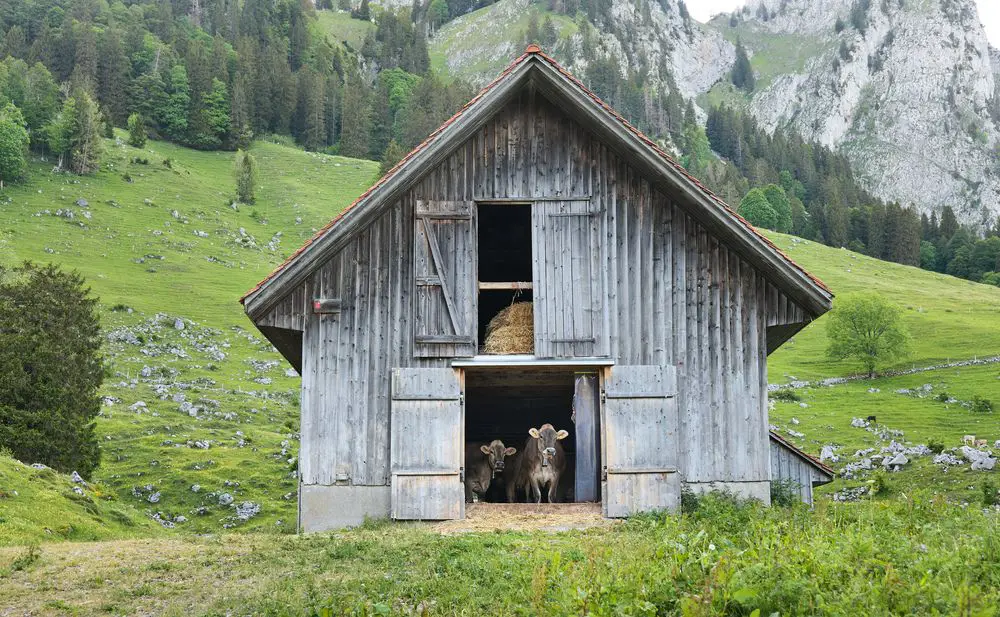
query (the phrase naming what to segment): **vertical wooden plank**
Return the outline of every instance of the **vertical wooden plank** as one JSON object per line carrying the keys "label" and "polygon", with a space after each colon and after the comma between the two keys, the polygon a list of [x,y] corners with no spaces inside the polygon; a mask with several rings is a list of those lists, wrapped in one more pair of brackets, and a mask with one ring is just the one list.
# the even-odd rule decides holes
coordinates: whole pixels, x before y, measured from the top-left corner
{"label": "vertical wooden plank", "polygon": [[575,386],[573,406],[576,451],[575,482],[574,497],[577,502],[590,502],[599,500],[598,488],[599,472],[598,416],[600,405],[600,394],[597,373],[577,373],[575,377]]}

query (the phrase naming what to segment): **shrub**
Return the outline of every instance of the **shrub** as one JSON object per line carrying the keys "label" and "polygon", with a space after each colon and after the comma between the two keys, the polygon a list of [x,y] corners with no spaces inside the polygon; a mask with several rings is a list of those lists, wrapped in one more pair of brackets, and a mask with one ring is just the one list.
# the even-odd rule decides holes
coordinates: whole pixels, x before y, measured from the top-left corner
{"label": "shrub", "polygon": [[146,145],[147,139],[147,134],[145,124],[141,116],[136,113],[132,113],[127,120],[127,129],[129,134],[128,141],[129,145],[138,148],[142,148]]}
{"label": "shrub", "polygon": [[944,449],[944,444],[940,441],[932,439],[928,441],[927,445],[928,449],[932,452],[936,454],[940,454]]}
{"label": "shrub", "polygon": [[993,406],[991,400],[983,398],[975,394],[970,402],[970,410],[974,413],[993,413]]}
{"label": "shrub", "polygon": [[893,492],[893,488],[887,472],[883,470],[878,470],[873,474],[871,482],[871,494],[874,496],[887,496]]}
{"label": "shrub", "polygon": [[799,495],[800,484],[790,479],[772,480],[770,484],[770,496],[772,506],[785,507],[793,507],[801,502]]}
{"label": "shrub", "polygon": [[234,167],[234,174],[236,182],[237,197],[241,202],[251,204],[255,202],[255,185],[257,181],[257,166],[254,157],[248,152],[242,150],[237,152]]}
{"label": "shrub", "polygon": [[944,403],[948,402],[951,398],[950,394],[946,392],[941,392],[936,395],[936,400],[940,402]]}
{"label": "shrub", "polygon": [[772,400],[788,402],[797,402],[801,401],[801,397],[791,388],[783,388],[769,393],[768,397]]}
{"label": "shrub", "polygon": [[985,480],[981,486],[983,504],[986,506],[994,506],[1000,503],[1000,495],[999,497],[997,487],[992,480]]}

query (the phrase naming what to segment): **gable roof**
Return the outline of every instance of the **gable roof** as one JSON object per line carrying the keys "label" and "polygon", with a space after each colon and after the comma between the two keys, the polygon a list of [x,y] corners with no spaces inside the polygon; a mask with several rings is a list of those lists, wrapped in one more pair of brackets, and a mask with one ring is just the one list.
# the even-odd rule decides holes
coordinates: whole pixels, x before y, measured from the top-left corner
{"label": "gable roof", "polygon": [[827,477],[827,480],[823,482],[814,482],[814,485],[825,484],[833,481],[835,474],[834,470],[817,459],[803,451],[774,431],[769,431],[770,439],[791,452],[799,458],[816,469]]}
{"label": "gable roof", "polygon": [[307,277],[318,259],[332,254],[346,243],[353,234],[364,228],[422,177],[424,171],[436,165],[469,137],[520,90],[530,84],[568,113],[584,117],[586,127],[657,184],[669,185],[671,195],[710,231],[725,240],[793,300],[814,317],[830,309],[832,296],[828,287],[797,264],[665,152],[538,47],[533,44],[493,81],[419,145],[258,284],[240,299],[251,318],[259,317]]}

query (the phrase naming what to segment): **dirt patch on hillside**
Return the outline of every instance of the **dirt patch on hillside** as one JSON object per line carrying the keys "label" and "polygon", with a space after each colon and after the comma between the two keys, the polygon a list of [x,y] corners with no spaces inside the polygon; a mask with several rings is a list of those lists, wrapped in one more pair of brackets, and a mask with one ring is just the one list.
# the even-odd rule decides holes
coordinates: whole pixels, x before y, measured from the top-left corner
{"label": "dirt patch on hillside", "polygon": [[466,505],[466,516],[464,520],[447,521],[435,524],[431,528],[443,534],[450,534],[491,531],[549,531],[553,532],[602,527],[614,525],[616,521],[603,518],[600,503],[546,504],[499,504],[477,503]]}

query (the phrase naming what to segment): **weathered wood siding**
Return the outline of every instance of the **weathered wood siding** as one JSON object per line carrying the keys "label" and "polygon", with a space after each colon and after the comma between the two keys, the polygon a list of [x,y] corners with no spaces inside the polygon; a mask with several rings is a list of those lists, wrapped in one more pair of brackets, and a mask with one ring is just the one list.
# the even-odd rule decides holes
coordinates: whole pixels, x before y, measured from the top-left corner
{"label": "weathered wood siding", "polygon": [[[767,482],[769,477],[766,395],[767,328],[805,321],[805,314],[737,253],[721,243],[660,188],[640,176],[624,160],[540,96],[525,91],[363,232],[355,237],[266,318],[276,325],[304,328],[301,469],[303,482],[326,484],[346,476],[352,484],[387,484],[389,479],[389,378],[394,367],[444,367],[451,359],[415,357],[413,237],[416,201],[452,202],[586,200],[597,218],[594,222],[601,242],[602,313],[596,322],[602,342],[592,348],[574,344],[573,353],[608,355],[620,365],[676,366],[678,393],[678,468],[688,482]],[[576,293],[561,287],[538,290],[566,314],[575,314]],[[310,301],[317,297],[342,299],[340,314],[312,315]]]}
{"label": "weathered wood siding", "polygon": [[603,447],[606,464],[604,487],[604,515],[610,517],[624,517],[643,511],[679,508],[681,491],[678,463],[678,428],[676,371],[674,366],[637,366],[619,365],[611,368],[605,382],[604,437]]}
{"label": "weathered wood siding", "polygon": [[822,482],[827,479],[813,466],[779,442],[771,439],[770,447],[771,481],[790,481],[794,484],[800,498],[804,503],[812,505],[814,500],[813,493],[813,482]]}

